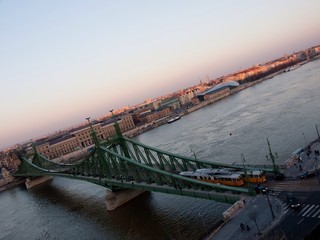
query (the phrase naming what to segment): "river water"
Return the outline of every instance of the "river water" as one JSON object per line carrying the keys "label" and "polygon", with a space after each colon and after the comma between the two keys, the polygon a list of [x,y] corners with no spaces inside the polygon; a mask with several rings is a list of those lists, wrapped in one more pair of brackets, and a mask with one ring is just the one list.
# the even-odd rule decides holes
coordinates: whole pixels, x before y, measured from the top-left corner
{"label": "river water", "polygon": [[[267,164],[265,156],[268,152],[266,138],[269,138],[273,151],[278,153],[278,162],[283,163],[292,152],[317,137],[315,124],[320,125],[320,60],[309,63],[291,72],[281,74],[188,115],[182,117],[180,121],[164,125],[136,137],[137,141],[172,152],[188,156],[193,156],[192,150],[199,159],[226,163],[240,162],[240,157],[243,153],[247,163]],[[99,186],[80,181],[60,178],[55,178],[50,183],[27,191],[23,185],[0,193],[0,239],[60,239],[140,239],[199,239],[207,234],[220,222],[222,212],[227,209],[230,205],[185,197],[155,193],[145,193],[127,204],[111,212],[106,211],[105,202],[105,189]]]}

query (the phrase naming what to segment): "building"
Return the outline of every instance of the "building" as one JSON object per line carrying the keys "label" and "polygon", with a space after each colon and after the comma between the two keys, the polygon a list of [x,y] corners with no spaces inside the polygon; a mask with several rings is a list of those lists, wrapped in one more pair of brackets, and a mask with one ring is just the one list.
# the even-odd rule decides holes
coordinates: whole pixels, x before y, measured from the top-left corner
{"label": "building", "polygon": [[181,106],[178,98],[167,98],[169,99],[165,99],[160,102],[160,108],[165,109],[163,108],[169,107],[173,110],[181,109],[180,108]]}
{"label": "building", "polygon": [[144,113],[140,118],[142,123],[151,123],[153,122],[161,119],[171,115],[172,113],[172,111],[170,107],[168,106],[157,110]]}
{"label": "building", "polygon": [[12,151],[2,151],[4,152],[0,152],[0,187],[4,186],[5,185],[14,181],[14,179],[10,172],[12,172],[18,169],[19,165],[20,165],[20,161],[17,155],[17,154]]}
{"label": "building", "polygon": [[[132,117],[130,114],[124,114],[126,115],[122,115],[120,121],[118,122],[119,124],[119,126],[122,132],[126,132],[133,129],[134,127],[135,129],[135,125]],[[114,134],[115,133],[111,134],[114,135]]]}
{"label": "building", "polygon": [[234,81],[230,81],[223,83],[219,84],[212,88],[202,93],[197,95],[196,98],[200,101],[215,100],[225,96],[229,94],[231,89],[235,88],[239,86],[239,83],[238,83]]}
{"label": "building", "polygon": [[190,104],[192,101],[192,97],[193,99],[195,95],[194,91],[187,91],[185,92],[180,94],[178,98],[179,101],[182,106],[184,106]]}
{"label": "building", "polygon": [[12,177],[10,173],[6,168],[2,167],[2,169],[0,166],[0,187],[1,187],[11,182],[13,182],[14,178]]}
{"label": "building", "polygon": [[[50,159],[58,158],[62,156],[76,151],[80,151],[79,154],[82,154],[87,148],[91,147],[94,143],[91,134],[91,129],[87,124],[87,126],[77,129],[69,133],[67,133],[62,136],[58,136],[55,138],[50,140],[46,139],[35,143],[35,147],[36,151]],[[108,119],[103,122],[97,122],[92,124],[92,127],[100,141],[106,140],[110,138],[116,134],[114,126],[115,119]],[[136,127],[130,114],[125,114],[117,119],[121,131],[124,132],[131,130]]]}
{"label": "building", "polygon": [[8,151],[4,152],[0,152],[0,167],[5,167],[6,169],[13,170],[17,170],[20,164],[20,161],[17,155],[17,154],[12,151]]}

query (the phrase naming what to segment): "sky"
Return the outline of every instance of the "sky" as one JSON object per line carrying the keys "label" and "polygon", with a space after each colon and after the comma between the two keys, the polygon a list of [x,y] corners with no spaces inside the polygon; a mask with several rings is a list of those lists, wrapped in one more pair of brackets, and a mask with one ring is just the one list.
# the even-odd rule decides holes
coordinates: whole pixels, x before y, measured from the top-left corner
{"label": "sky", "polygon": [[106,0],[59,0],[55,1],[43,0],[14,1],[0,0],[0,149],[79,124],[89,116],[94,118],[107,114],[110,110],[138,104],[147,99],[153,98],[198,84],[202,80],[213,79],[301,50],[320,44],[320,13],[320,0],[261,0],[233,0],[216,1],[210,0],[166,0],[158,1],[136,0],[122,0],[118,1]]}

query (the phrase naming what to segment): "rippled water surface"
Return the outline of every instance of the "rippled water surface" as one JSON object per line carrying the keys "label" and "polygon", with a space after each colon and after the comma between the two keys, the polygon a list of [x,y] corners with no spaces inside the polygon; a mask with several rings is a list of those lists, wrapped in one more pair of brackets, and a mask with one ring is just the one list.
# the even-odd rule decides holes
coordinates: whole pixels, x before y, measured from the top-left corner
{"label": "rippled water surface", "polygon": [[[192,157],[191,147],[196,154],[198,158],[218,162],[240,162],[240,156],[242,152],[248,163],[266,163],[267,145],[266,140],[267,136],[271,142],[272,150],[278,153],[280,162],[284,162],[289,155],[297,148],[305,145],[305,140],[310,141],[316,138],[315,124],[320,125],[320,61],[314,61],[288,73],[279,75],[273,78],[183,117],[178,121],[171,124],[167,124],[137,137],[136,140],[149,145],[173,152]],[[27,191],[23,185],[0,193],[0,239],[81,239],[198,239],[204,236],[218,224],[221,218],[221,214],[229,205],[191,198],[157,193],[145,193],[127,204],[111,212],[107,212],[105,206],[105,189],[99,186],[80,181],[60,178],[55,178],[51,183]]]}

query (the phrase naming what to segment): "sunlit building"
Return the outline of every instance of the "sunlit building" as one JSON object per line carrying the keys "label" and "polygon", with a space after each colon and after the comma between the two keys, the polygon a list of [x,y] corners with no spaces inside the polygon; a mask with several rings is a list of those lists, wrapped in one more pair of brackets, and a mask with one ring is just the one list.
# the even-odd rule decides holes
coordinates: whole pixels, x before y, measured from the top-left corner
{"label": "sunlit building", "polygon": [[196,97],[199,101],[216,100],[226,96],[229,94],[230,94],[230,90],[239,86],[239,83],[238,83],[234,81],[230,81],[223,83],[219,84],[212,88],[202,93],[197,95]]}
{"label": "sunlit building", "polygon": [[172,109],[169,107],[165,107],[157,110],[148,112],[141,115],[140,120],[141,118],[141,122],[146,123],[150,123],[166,117],[172,114]]}
{"label": "sunlit building", "polygon": [[192,99],[195,95],[194,91],[190,90],[188,91],[187,91],[183,93],[180,94],[178,98],[179,101],[182,106],[186,105],[190,103],[191,103]]}
{"label": "sunlit building", "polygon": [[17,155],[17,154],[12,151],[2,151],[4,152],[0,152],[0,167],[4,167],[11,170],[11,169],[13,170],[18,169],[19,164],[20,166],[20,161]]}
{"label": "sunlit building", "polygon": [[[91,134],[91,128],[88,126],[75,130],[71,132],[55,138],[54,139],[42,141],[35,143],[35,148],[38,152],[51,159],[57,158],[75,151],[84,150],[88,148],[94,144]],[[106,140],[116,134],[114,126],[114,119],[109,119],[104,122],[93,123],[92,127],[97,136],[100,141]],[[130,114],[126,114],[117,119],[121,132],[125,132],[131,130],[136,127]]]}
{"label": "sunlit building", "polygon": [[176,110],[180,108],[181,106],[179,101],[178,98],[169,98],[167,99],[163,99],[161,102],[159,107],[165,109],[163,108],[169,107],[173,110]]}

